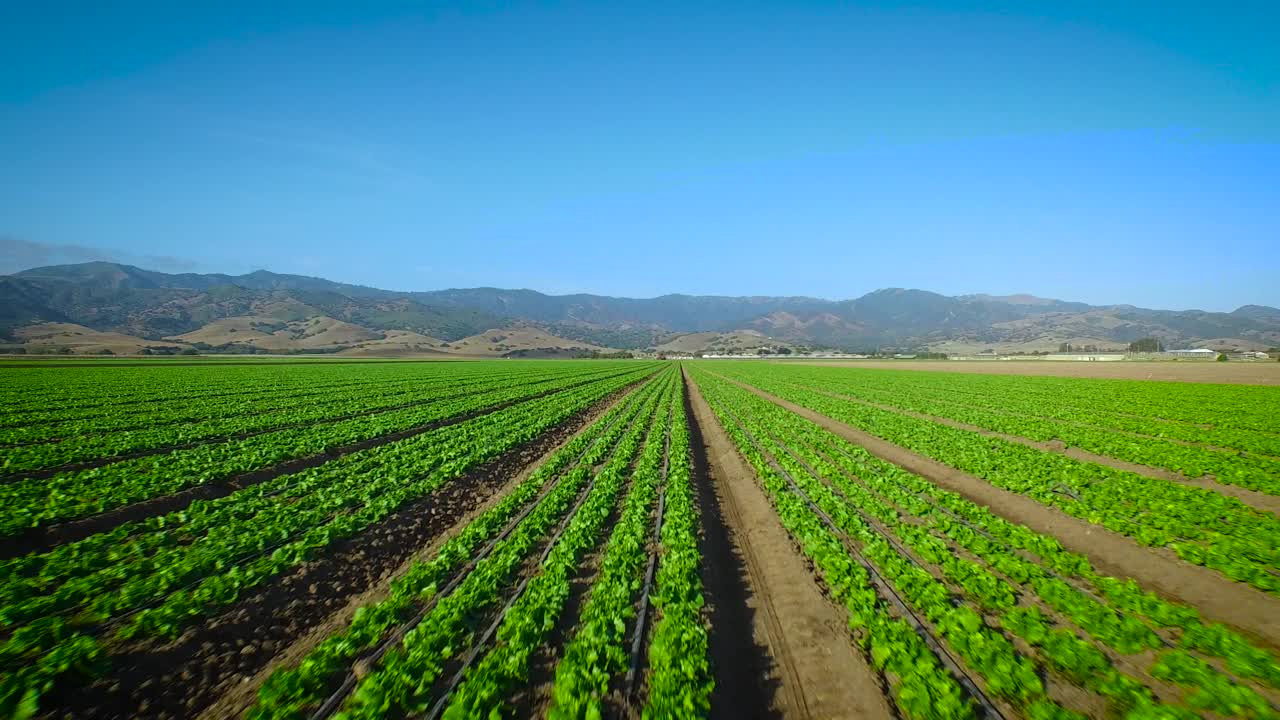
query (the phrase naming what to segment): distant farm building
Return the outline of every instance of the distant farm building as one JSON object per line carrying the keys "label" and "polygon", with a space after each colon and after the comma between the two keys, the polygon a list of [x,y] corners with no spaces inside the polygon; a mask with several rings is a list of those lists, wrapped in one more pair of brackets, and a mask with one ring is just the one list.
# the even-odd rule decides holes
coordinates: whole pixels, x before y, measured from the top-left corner
{"label": "distant farm building", "polygon": [[1205,348],[1173,350],[1167,352],[1169,356],[1177,358],[1200,359],[1215,359],[1218,353],[1216,351]]}
{"label": "distant farm building", "polygon": [[1095,353],[1052,353],[1044,356],[1045,360],[1068,361],[1118,361],[1127,359],[1125,353]]}

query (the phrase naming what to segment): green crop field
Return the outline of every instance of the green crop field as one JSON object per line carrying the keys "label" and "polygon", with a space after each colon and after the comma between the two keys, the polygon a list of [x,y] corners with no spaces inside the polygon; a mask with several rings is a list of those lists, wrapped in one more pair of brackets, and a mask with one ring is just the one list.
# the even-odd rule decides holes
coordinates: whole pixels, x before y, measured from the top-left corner
{"label": "green crop field", "polygon": [[1280,388],[711,361],[209,362],[83,361],[0,365],[0,716],[8,718],[632,718],[760,717],[1248,719],[1280,717]]}

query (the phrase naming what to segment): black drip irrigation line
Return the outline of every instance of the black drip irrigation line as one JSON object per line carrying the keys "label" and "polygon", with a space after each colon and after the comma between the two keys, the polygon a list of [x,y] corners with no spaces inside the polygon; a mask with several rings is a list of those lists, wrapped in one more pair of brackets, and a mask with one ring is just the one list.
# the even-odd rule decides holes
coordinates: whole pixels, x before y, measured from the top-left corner
{"label": "black drip irrigation line", "polygon": [[[425,716],[426,720],[438,720],[446,708],[449,700],[463,680],[468,669],[472,666],[489,644],[510,609],[520,598],[528,585],[538,574],[534,573],[522,579],[515,592],[486,629],[481,637],[472,647],[440,696]],[[569,513],[562,521],[556,532],[541,553],[537,566],[542,566],[556,546],[572,520],[587,500],[594,489],[598,474],[593,479]]]}
{"label": "black drip irrigation line", "polygon": [[[402,624],[381,644],[373,651],[361,657],[355,664],[368,667],[376,664],[391,650],[400,644],[408,634],[421,623],[442,598],[446,597],[462,583],[480,561],[489,555],[497,544],[508,536],[539,502],[533,502],[496,538],[483,548],[472,561],[458,571],[446,586],[434,594],[410,620]],[[353,666],[340,686],[319,708],[309,716],[309,720],[324,720],[336,712],[344,700],[355,689],[358,679]],[[539,559],[539,564],[543,562],[571,518],[585,501],[595,483],[594,478],[583,491],[580,497],[566,517]],[[514,596],[504,607],[486,634],[486,638],[501,620],[503,615],[518,598],[530,581],[526,577],[519,585]],[[466,669],[485,641],[481,640],[473,649],[461,670]]]}
{"label": "black drip irrigation line", "polygon": [[996,720],[1005,720],[1004,716],[961,666],[947,651],[879,572],[854,546],[852,539],[798,486],[793,477],[772,458],[761,449],[758,442],[733,411],[725,408],[726,413],[730,415],[752,445],[786,481],[789,487],[822,521],[841,541],[847,550],[868,573],[881,595],[889,599],[898,611],[965,689],[990,717]]}
{"label": "black drip irrigation line", "polygon": [[634,698],[636,679],[638,675],[641,648],[645,635],[648,611],[650,606],[650,595],[658,558],[665,508],[665,495],[670,466],[670,451],[671,431],[669,420],[665,441],[662,471],[662,487],[659,493],[656,518],[652,539],[653,550],[650,554],[640,599],[640,608],[630,647],[630,658],[629,667],[624,680],[624,690],[626,698]]}
{"label": "black drip irrigation line", "polygon": [[[355,670],[356,666],[370,667],[380,661],[390,650],[399,645],[411,630],[421,623],[441,599],[454,591],[475,568],[484,559],[523,522],[560,483],[566,475],[574,470],[594,447],[600,443],[617,424],[625,419],[629,425],[636,421],[632,413],[639,414],[639,400],[633,397],[629,402],[636,403],[636,408],[626,408],[610,422],[609,426],[563,470],[516,516],[506,525],[499,535],[489,542],[465,565],[456,572],[450,582],[434,594],[412,618],[399,626],[387,639],[371,652],[362,655],[345,675],[343,682],[307,720],[325,720],[337,712],[345,698],[354,690],[359,679]],[[564,521],[565,525],[586,498],[595,481],[593,479]],[[518,588],[516,598],[523,591],[526,581]],[[553,546],[549,544],[544,553],[543,560]],[[499,617],[506,612],[505,607]]]}
{"label": "black drip irrigation line", "polygon": [[[511,607],[518,601],[533,578],[540,575],[535,571],[521,580],[514,593],[499,611],[478,641],[474,642],[459,667],[425,717],[429,720],[436,720],[443,712],[449,699],[463,680],[466,672],[486,649]],[[568,514],[564,518],[543,550],[535,567],[541,567],[545,562],[576,515],[594,490],[599,473],[590,482]]]}
{"label": "black drip irrigation line", "polygon": [[[1112,607],[1108,601],[1091,590],[1083,588],[1069,578],[1064,576],[1045,564],[1044,558],[1032,551],[1015,548],[992,534],[984,528],[977,526],[967,519],[959,515],[936,500],[924,496],[907,486],[895,482],[899,489],[944,514],[985,538],[994,545],[1008,553],[1035,563],[1048,575],[1067,584],[1077,591],[1112,611],[1121,619],[1127,617],[1122,610]],[[1166,648],[1175,648],[1176,646],[1156,633],[1157,637]],[[855,458],[850,457],[847,452],[838,446],[834,448],[851,461],[858,462]]]}
{"label": "black drip irrigation line", "polygon": [[[973,525],[947,508],[933,501],[927,500],[911,489],[898,484],[898,488],[936,509],[940,510],[962,524],[985,537],[999,548],[1013,555],[1022,556],[1019,552],[996,538],[986,531]],[[1111,606],[1108,602],[1091,592],[1079,587],[1055,571],[1039,563],[1035,563],[1048,575],[1066,584],[1114,613],[1121,621],[1127,617],[1124,612]],[[822,477],[817,471],[795,455],[786,444],[770,433],[770,438],[778,445],[784,447],[791,456],[815,477]],[[894,540],[882,532],[878,533],[912,564],[922,567],[907,551]],[[1233,683],[1242,687],[1248,687],[1247,683],[1243,682],[1232,674],[1224,670],[1214,668],[1214,670]],[[1152,629],[1153,634],[1165,649],[1176,649],[1177,646]],[[873,527],[877,525],[860,509],[855,507],[849,502],[851,508],[861,516],[863,520]],[[880,493],[874,491],[858,478],[845,472],[869,492],[881,497]],[[1008,583],[1015,586],[1021,585],[993,568],[992,571],[1005,578]],[[1280,710],[1280,706],[1268,699],[1268,704],[1274,709]],[[848,501],[844,493],[835,488],[830,489]],[[955,541],[947,537],[944,542],[955,546]],[[853,461],[843,449],[835,447],[847,458]],[[819,454],[825,454],[811,444],[807,443]],[[937,529],[929,528],[930,532],[936,537]],[[893,503],[886,498],[886,502]],[[1143,622],[1150,630],[1150,626]]]}
{"label": "black drip irrigation line", "polygon": [[[1032,562],[1038,566],[1048,575],[1069,585],[1074,589],[1103,606],[1109,608],[1121,619],[1125,618],[1123,611],[1110,607],[1108,601],[1091,591],[1080,587],[1069,579],[1044,564],[1045,560],[1032,551],[1015,548],[933,499],[928,498],[910,488],[899,483],[894,483],[899,489],[947,516],[985,538],[995,546],[1010,554]],[[839,452],[852,462],[857,462],[856,458],[852,458],[842,448],[834,447]],[[881,496],[856,477],[852,476],[867,490]],[[1161,642],[1168,648],[1176,647],[1172,644],[1160,637]],[[887,497],[886,501],[896,505]],[[947,542],[956,542],[948,539]]]}
{"label": "black drip irrigation line", "polygon": [[[897,484],[898,488],[946,515],[983,537],[1000,549],[1011,555],[1017,556],[1034,563],[1047,575],[1062,582],[1115,614],[1118,619],[1125,620],[1129,616],[1122,610],[1114,607],[1105,599],[1091,591],[1080,587],[1068,578],[1043,564],[1043,557],[1039,562],[1035,562],[1035,553],[1014,548],[937,502],[923,497],[910,488]],[[1154,629],[1148,622],[1136,618],[1134,619],[1151,629],[1156,638],[1167,651],[1179,648]],[[1228,671],[1215,667],[1214,670],[1238,686],[1249,687],[1249,683],[1244,682]],[[1021,585],[993,567],[986,563],[995,572],[1012,584]],[[855,476],[851,476],[868,491],[882,497]],[[1273,709],[1280,710],[1280,705],[1268,699],[1268,703]],[[939,537],[937,528],[929,528],[934,537]],[[954,540],[947,538],[944,542],[956,544]],[[843,449],[835,448],[848,458]],[[887,502],[897,505],[887,498]],[[1116,650],[1118,655],[1125,655]]]}
{"label": "black drip irrigation line", "polygon": [[[766,430],[767,435],[775,444],[783,449],[790,457],[804,468],[810,475],[834,494],[851,510],[856,513],[862,521],[893,548],[900,555],[910,563],[918,568],[928,572],[924,565],[916,559],[915,553],[901,544],[879,520],[871,516],[853,503],[845,493],[831,484],[829,478],[825,478],[822,474],[798,456],[787,443],[782,442],[777,436]],[[952,594],[952,604],[960,604],[959,599]]]}

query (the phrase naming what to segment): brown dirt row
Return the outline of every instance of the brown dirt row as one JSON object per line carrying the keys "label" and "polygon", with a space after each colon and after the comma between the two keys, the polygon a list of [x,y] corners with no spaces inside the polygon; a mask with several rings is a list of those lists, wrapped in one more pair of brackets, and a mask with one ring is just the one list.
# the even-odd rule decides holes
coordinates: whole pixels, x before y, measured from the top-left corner
{"label": "brown dirt row", "polygon": [[432,495],[410,504],[364,532],[334,545],[326,554],[248,592],[236,605],[190,628],[174,642],[142,641],[110,649],[111,671],[88,685],[67,684],[49,695],[57,704],[42,717],[111,718],[234,718],[252,703],[258,688],[274,669],[298,662],[322,639],[347,626],[358,607],[386,598],[392,580],[405,572],[411,563],[429,554],[531,472],[552,452],[572,438],[622,396],[624,389],[526,444],[446,485]]}
{"label": "brown dirt row", "polygon": [[[625,470],[626,479],[595,544],[584,553],[570,579],[569,594],[552,630],[544,639],[538,651],[531,657],[524,686],[515,690],[510,699],[515,717],[545,717],[553,701],[556,668],[563,655],[565,643],[569,641],[578,625],[579,615],[599,574],[612,527],[618,520],[634,482],[634,472],[644,451],[643,445]],[[531,556],[513,585],[531,579],[541,572],[541,556]],[[562,521],[561,528],[569,526],[577,506]],[[589,484],[579,496],[579,502],[584,502],[591,489]],[[592,470],[599,473],[608,461],[607,457]],[[606,711],[606,717],[625,717],[624,714]],[[504,610],[487,619],[498,622]],[[553,544],[549,543],[543,547],[543,554],[550,552]],[[645,416],[637,416],[632,422],[645,422]],[[446,676],[456,673],[457,667],[452,667]],[[484,657],[482,650],[477,660]]]}
{"label": "brown dirt row", "polygon": [[987,508],[1006,519],[1057,539],[1069,550],[1085,555],[1100,572],[1120,577],[1130,577],[1149,590],[1197,608],[1207,619],[1228,625],[1272,648],[1280,648],[1280,600],[1247,586],[1230,581],[1211,569],[1184,562],[1168,549],[1143,547],[1130,539],[1041,504],[1031,498],[996,487],[979,478],[886,441],[868,433],[748,385],[724,377],[728,381],[820,425],[876,455]]}
{"label": "brown dirt row", "polygon": [[[891,718],[895,715],[875,673],[852,645],[846,626],[846,612],[825,598],[810,567],[799,555],[755,479],[754,472],[737,451],[695,385],[685,376],[692,407],[691,439],[696,457],[702,454],[707,474],[699,479],[704,528],[712,554],[703,556],[708,569],[707,592],[712,618],[711,653],[716,666],[716,693],[712,698],[714,716],[728,718],[772,716],[804,718],[858,717]],[[759,658],[758,648],[766,648],[769,661],[764,678],[743,672],[741,658]],[[727,613],[740,622],[749,621],[751,627],[721,627],[720,617]],[[713,568],[726,551],[735,558],[725,567]],[[711,537],[719,533],[716,520],[723,521],[723,537]],[[737,597],[720,594],[724,590],[741,592]]]}
{"label": "brown dirt row", "polygon": [[[709,648],[715,675],[715,688],[711,699],[712,717],[730,719],[764,713],[762,709],[777,706],[772,699],[782,692],[778,673],[774,671],[766,639],[767,618],[761,616],[751,598],[754,594],[751,577],[758,563],[749,567],[743,548],[725,516],[728,502],[723,493],[725,470],[722,462],[713,469],[710,458],[711,444],[702,428],[706,418],[696,414],[693,387],[686,376],[685,408],[693,463],[691,478],[694,494],[694,507],[700,522],[698,545],[706,616],[710,622]],[[741,527],[735,514],[734,527]]]}
{"label": "brown dirt row", "polygon": [[[497,632],[507,612],[519,599],[531,581],[542,572],[542,564],[594,488],[594,481],[586,485],[579,491],[575,503],[535,554],[531,552],[523,561],[516,574],[510,579],[508,588],[498,607],[486,610],[481,616],[470,619],[471,626],[475,631],[468,644],[454,648],[452,656],[445,661],[430,694],[437,701],[428,715],[436,717],[448,707],[450,695],[465,681],[468,669],[481,662],[495,641]],[[531,672],[538,672],[538,686],[525,688],[514,701],[536,707],[549,700],[555,664],[558,660],[562,641],[574,624],[562,614],[557,620],[552,636],[541,648],[539,655],[531,660]],[[575,608],[581,603],[583,595],[593,582],[599,567],[598,548],[593,548],[581,558],[578,570],[571,582],[571,596],[565,605],[573,604]]]}
{"label": "brown dirt row", "polygon": [[[629,481],[620,494],[618,502],[596,545],[580,559],[577,569],[571,577],[569,595],[552,631],[545,639],[538,651],[531,659],[525,686],[517,690],[511,699],[515,717],[544,717],[553,702],[556,668],[563,655],[565,643],[569,641],[578,623],[579,614],[600,571],[610,527],[616,520],[630,486]],[[526,573],[529,577],[538,568],[534,563]]]}
{"label": "brown dirt row", "polygon": [[851,402],[975,433],[983,436],[996,438],[1046,452],[1050,452],[1084,462],[1089,462],[1148,477],[1165,480],[1212,491],[1234,498],[1258,510],[1280,514],[1280,496],[1274,496],[1233,485],[1218,482],[1211,477],[1193,478],[1167,469],[1130,462],[1067,445],[1060,440],[1040,441],[996,431],[949,418],[920,412],[837,393],[829,392],[807,387],[809,391],[844,401]]}
{"label": "brown dirt row", "polygon": [[205,483],[160,497],[132,504],[82,519],[30,529],[21,535],[0,539],[0,560],[35,552],[45,552],[59,545],[77,541],[98,533],[107,532],[125,523],[138,521],[182,510],[197,500],[207,500],[228,496],[237,491],[287,475],[311,469],[355,452],[375,448],[506,409],[517,404],[532,401],[585,383],[580,383],[564,388],[560,388],[392,433],[330,449],[322,453],[286,461],[264,468]]}
{"label": "brown dirt row", "polygon": [[822,361],[787,360],[777,362],[838,367],[852,367],[937,372],[1123,379],[1202,383],[1280,385],[1280,362],[1151,362],[1133,361],[1085,362],[1030,360],[1018,361]]}
{"label": "brown dirt row", "polygon": [[[485,507],[458,524],[454,532],[461,531],[465,524],[481,512],[497,502],[555,452],[616,402],[609,402],[602,406],[574,432],[568,435],[556,447],[549,450],[535,462],[530,464],[499,493],[494,494],[484,505]],[[447,662],[435,684],[436,696],[447,695],[451,690],[451,683],[468,663],[472,651],[477,653],[472,659],[477,660],[482,657],[481,641],[477,639],[470,648],[455,648],[451,660]],[[550,551],[553,545],[549,542],[543,544],[541,553],[527,556],[516,574],[510,584],[513,593],[506,598],[510,602],[514,602],[526,583],[540,572],[542,562]],[[504,606],[472,621],[477,630],[491,626],[496,629],[509,605]],[[598,566],[593,555],[587,558],[584,568],[580,569],[579,586],[583,591],[592,583]],[[565,468],[551,485],[544,489],[531,503],[530,507],[535,506],[562,480],[570,468]],[[583,503],[590,492],[591,483],[579,491],[576,503]],[[574,504],[574,509],[561,521],[559,533],[568,525],[578,506]],[[455,581],[462,579],[469,570],[464,567],[452,576]],[[357,664],[367,667],[377,661],[366,657]],[[558,656],[545,651],[543,655],[551,655],[549,662],[553,663]],[[562,619],[558,629],[563,632],[568,632]],[[406,632],[413,628],[403,625],[398,632]],[[603,460],[601,465],[594,466],[591,471],[598,472],[603,466]],[[448,538],[441,538],[439,543],[433,544],[432,551]],[[627,391],[621,391],[614,396],[620,400]],[[512,527],[520,522],[521,517],[511,521]],[[409,567],[407,562],[397,574],[397,576]],[[570,599],[571,603],[582,601],[579,597]],[[639,421],[638,417],[633,417],[628,423],[633,423]],[[633,389],[639,383],[629,386]],[[219,716],[211,715],[210,720]],[[554,663],[549,668],[554,671]]]}
{"label": "brown dirt row", "polygon": [[563,656],[565,643],[571,638],[580,612],[600,570],[605,540],[601,539],[601,545],[589,552],[580,560],[578,568],[571,578],[569,596],[554,628],[531,659],[527,683],[516,691],[511,699],[514,717],[544,717],[553,700],[556,667]]}

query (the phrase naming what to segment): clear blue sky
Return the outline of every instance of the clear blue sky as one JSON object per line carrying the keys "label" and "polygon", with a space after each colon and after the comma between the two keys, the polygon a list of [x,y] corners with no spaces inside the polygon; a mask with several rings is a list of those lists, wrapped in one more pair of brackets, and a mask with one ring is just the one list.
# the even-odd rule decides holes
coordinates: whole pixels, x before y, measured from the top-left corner
{"label": "clear blue sky", "polygon": [[243,272],[261,267],[397,289],[490,285],[642,296],[671,292],[852,297],[885,286],[919,287],[949,294],[1026,292],[1089,302],[1227,310],[1246,303],[1280,303],[1280,2],[1026,1],[1001,3],[474,3],[175,2],[9,3],[0,26],[0,244],[5,266],[109,256],[158,269]]}

